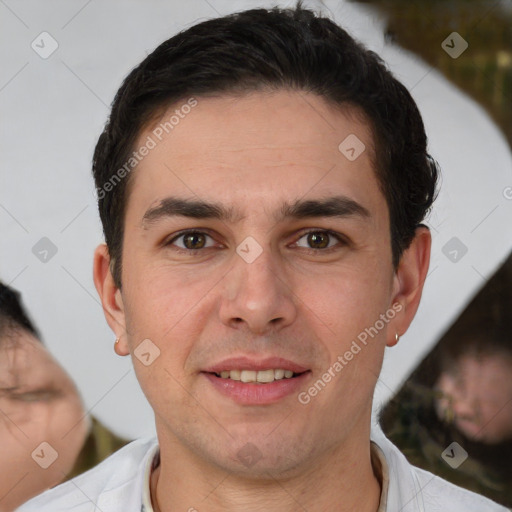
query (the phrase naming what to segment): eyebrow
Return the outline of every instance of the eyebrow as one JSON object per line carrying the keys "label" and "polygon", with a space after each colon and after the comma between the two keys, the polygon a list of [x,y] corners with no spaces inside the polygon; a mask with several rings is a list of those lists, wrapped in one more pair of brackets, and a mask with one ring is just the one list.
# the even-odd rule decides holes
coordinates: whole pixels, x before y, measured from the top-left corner
{"label": "eyebrow", "polygon": [[370,212],[366,208],[356,201],[345,196],[335,196],[320,200],[308,200],[304,201],[298,200],[291,204],[286,204],[282,206],[281,211],[282,218],[293,218],[297,219],[321,217],[339,217],[341,218],[355,216],[366,218],[371,218]]}
{"label": "eyebrow", "polygon": [[[166,197],[158,205],[147,210],[143,216],[142,223],[144,227],[157,222],[164,218],[179,216],[197,219],[214,219],[234,223],[244,219],[244,215],[232,208],[227,208],[221,204],[173,197]],[[275,220],[280,220],[288,218],[299,219],[329,217],[336,217],[340,218],[353,217],[370,218],[371,214],[366,208],[356,201],[345,196],[334,196],[323,199],[309,200],[298,200],[292,203],[284,203],[279,210],[280,216]]]}
{"label": "eyebrow", "polygon": [[167,197],[161,201],[158,205],[147,210],[144,215],[142,221],[143,225],[154,223],[164,218],[169,217],[180,216],[198,219],[216,219],[231,222],[235,222],[243,219],[243,217],[236,213],[233,208],[227,208],[220,204],[172,197]]}

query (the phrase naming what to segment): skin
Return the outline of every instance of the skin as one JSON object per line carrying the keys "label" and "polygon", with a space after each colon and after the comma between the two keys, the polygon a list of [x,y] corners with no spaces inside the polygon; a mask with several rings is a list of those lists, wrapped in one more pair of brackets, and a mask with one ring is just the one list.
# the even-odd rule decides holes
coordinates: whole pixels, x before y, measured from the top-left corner
{"label": "skin", "polygon": [[453,420],[457,428],[470,439],[491,445],[512,439],[512,383],[510,377],[512,369],[512,357],[507,354],[496,353],[479,356],[467,354],[460,357],[450,370],[442,373],[435,387],[442,392],[444,397],[437,402],[437,411],[440,418],[445,418],[449,408],[453,413]]}
{"label": "skin", "polygon": [[[63,369],[39,341],[31,333],[20,328],[3,333],[0,342],[0,449],[2,455],[0,459],[0,512],[10,512],[32,497],[61,482],[71,470],[86,438],[90,421],[84,417],[85,413],[81,399],[74,383]],[[42,468],[31,455],[34,451],[41,456],[41,449],[36,450],[42,442],[49,443],[58,454],[57,459],[46,469]],[[50,456],[49,450],[42,447],[44,458]]]}
{"label": "skin", "polygon": [[[154,410],[162,462],[151,478],[152,499],[156,510],[247,511],[296,511],[299,504],[311,512],[360,510],[377,511],[381,487],[370,462],[370,423],[372,398],[385,347],[406,331],[417,309],[429,261],[430,232],[421,227],[395,273],[392,264],[388,208],[374,175],[371,132],[357,112],[335,110],[315,95],[284,91],[269,93],[260,92],[240,97],[199,98],[197,107],[136,167],[126,211],[121,291],[113,282],[108,251],[104,244],[95,251],[94,279],[108,321],[119,340],[115,350],[122,355],[132,354],[142,340],[150,338],[161,354],[149,367],[132,358],[139,382]],[[216,390],[200,371],[233,355],[249,355],[260,360],[270,355],[286,358],[311,369],[302,389],[306,390],[347,350],[356,336],[399,301],[403,308],[372,340],[307,406],[300,403],[295,393],[269,405],[239,405]],[[168,196],[219,203],[239,213],[239,218],[225,221],[174,216],[143,223],[144,214]],[[281,205],[299,200],[320,200],[340,194],[362,205],[370,214],[299,219],[279,217]],[[206,247],[191,255],[184,245],[185,238],[175,239],[180,230],[191,228],[207,232]],[[338,144],[353,132],[368,148],[352,163],[339,152]],[[258,241],[263,253],[249,264],[235,250],[248,235]],[[305,232],[327,230],[338,232],[344,242],[331,237],[325,249],[312,244]],[[262,458],[249,468],[240,462],[237,453],[250,441]],[[141,142],[152,132],[150,128],[139,136]]]}

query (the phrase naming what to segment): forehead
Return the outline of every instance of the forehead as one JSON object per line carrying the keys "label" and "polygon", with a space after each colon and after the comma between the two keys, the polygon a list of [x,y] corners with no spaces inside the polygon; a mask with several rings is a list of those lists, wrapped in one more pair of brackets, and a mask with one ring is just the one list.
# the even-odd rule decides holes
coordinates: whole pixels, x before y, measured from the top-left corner
{"label": "forehead", "polygon": [[256,92],[242,96],[198,97],[193,108],[182,108],[186,101],[174,105],[142,132],[136,144],[136,150],[146,145],[154,147],[141,159],[131,177],[130,196],[134,193],[154,203],[156,190],[210,198],[226,202],[237,201],[247,207],[256,202],[271,207],[272,202],[311,196],[331,195],[333,187],[342,186],[343,192],[359,202],[370,195],[375,200],[383,200],[374,170],[375,155],[370,125],[359,111],[351,107],[335,108],[316,95],[282,90],[271,92]]}
{"label": "forehead", "polygon": [[44,368],[53,365],[53,361],[49,354],[39,340],[26,330],[21,328],[7,330],[3,332],[0,341],[0,384],[4,384],[8,380],[16,379],[26,374],[37,374]]}

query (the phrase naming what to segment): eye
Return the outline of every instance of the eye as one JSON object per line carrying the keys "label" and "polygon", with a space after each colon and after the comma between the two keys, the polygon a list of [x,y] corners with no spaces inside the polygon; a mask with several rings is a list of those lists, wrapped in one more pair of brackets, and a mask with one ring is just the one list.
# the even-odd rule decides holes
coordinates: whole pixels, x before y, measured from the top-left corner
{"label": "eye", "polygon": [[29,402],[41,402],[48,401],[57,397],[59,394],[56,390],[50,389],[42,389],[40,390],[28,391],[28,392],[12,394],[11,398],[16,401],[31,403]]}
{"label": "eye", "polygon": [[166,245],[174,245],[180,249],[190,251],[213,247],[213,243],[208,244],[208,239],[213,242],[212,236],[200,231],[186,231],[179,234],[170,240]]}
{"label": "eye", "polygon": [[[310,231],[304,234],[296,243],[299,247],[316,250],[331,249],[341,242],[343,244],[344,241],[341,236],[333,232],[326,230],[317,230],[313,231]],[[306,240],[301,245],[302,240]]]}

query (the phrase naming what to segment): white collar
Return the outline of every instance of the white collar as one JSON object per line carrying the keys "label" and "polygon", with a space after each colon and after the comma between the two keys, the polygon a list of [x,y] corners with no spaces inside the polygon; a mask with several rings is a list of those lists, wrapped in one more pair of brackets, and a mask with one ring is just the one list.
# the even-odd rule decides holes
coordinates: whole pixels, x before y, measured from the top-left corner
{"label": "white collar", "polygon": [[[147,460],[144,472],[142,492],[142,503],[141,512],[154,512],[151,499],[150,480],[152,471],[159,465],[159,446],[155,445],[152,449]],[[371,448],[372,452],[378,459],[381,466],[380,470],[381,474],[381,488],[380,503],[377,512],[386,512],[387,508],[387,501],[389,482],[389,470],[385,455],[378,445],[373,441],[371,441]]]}
{"label": "white collar", "polygon": [[152,449],[147,459],[144,471],[143,479],[142,494],[142,501],[141,512],[154,512],[151,499],[150,480],[152,471],[156,468],[159,462],[159,446],[157,443]]}

